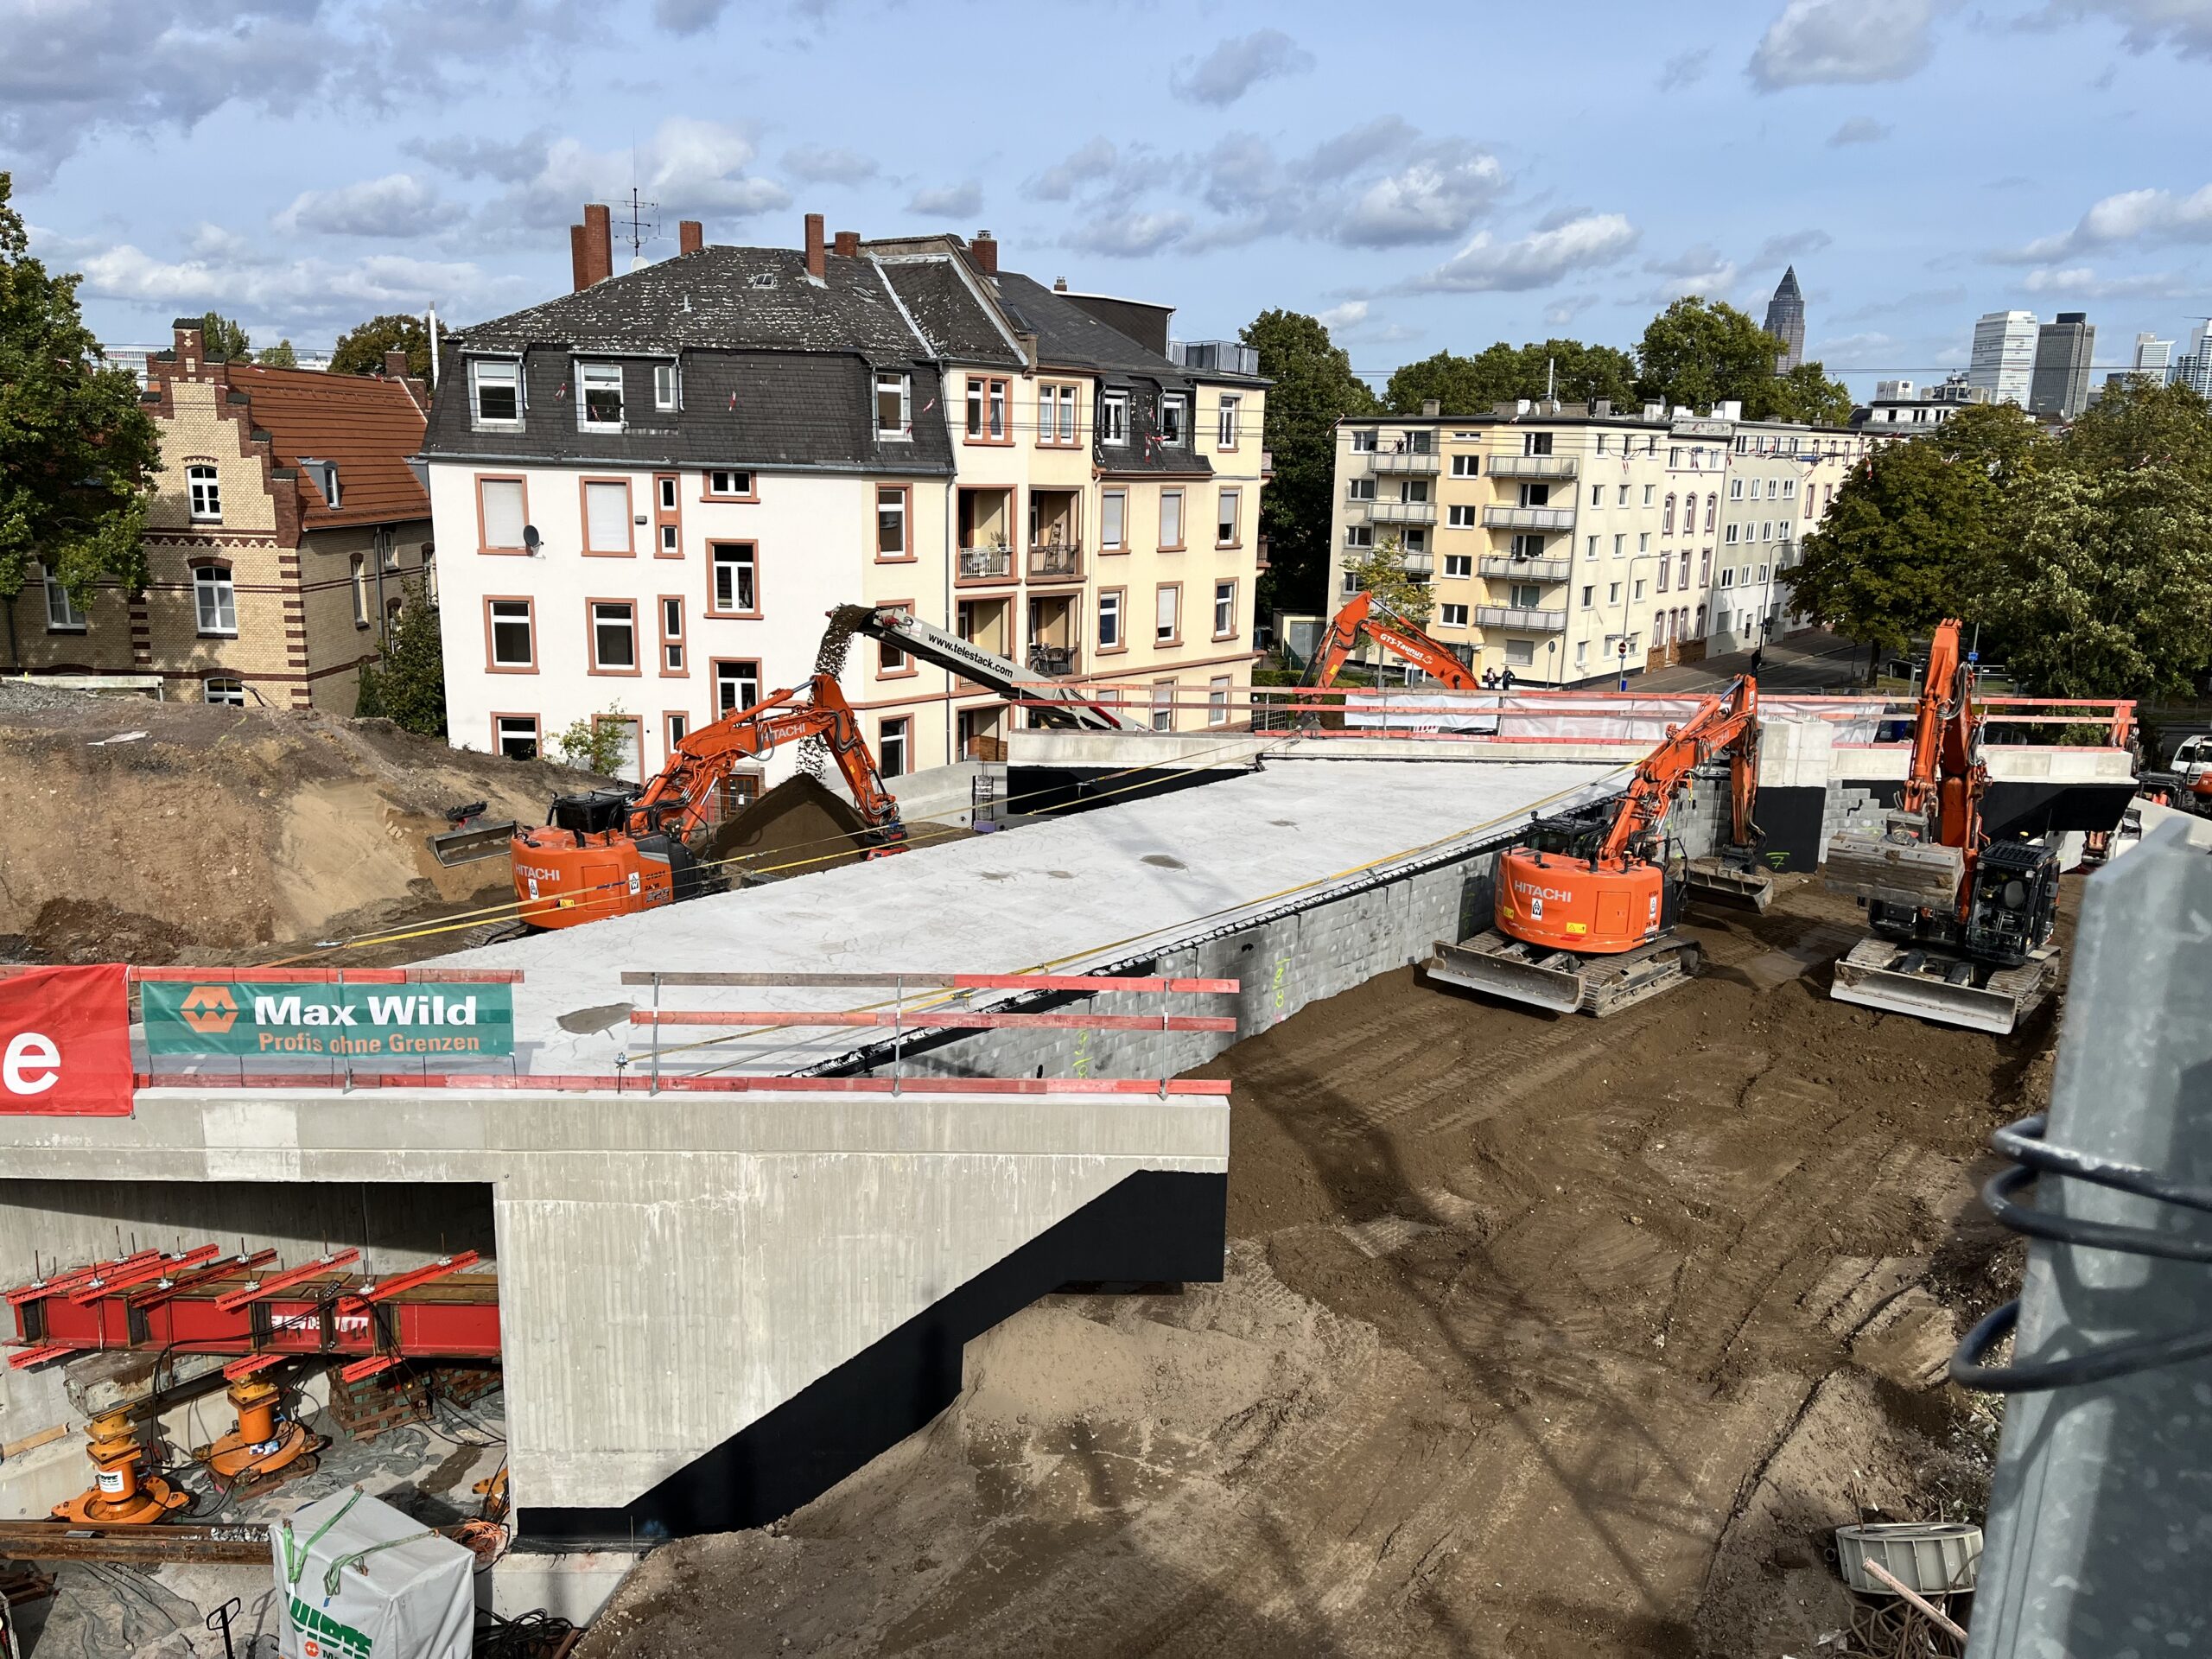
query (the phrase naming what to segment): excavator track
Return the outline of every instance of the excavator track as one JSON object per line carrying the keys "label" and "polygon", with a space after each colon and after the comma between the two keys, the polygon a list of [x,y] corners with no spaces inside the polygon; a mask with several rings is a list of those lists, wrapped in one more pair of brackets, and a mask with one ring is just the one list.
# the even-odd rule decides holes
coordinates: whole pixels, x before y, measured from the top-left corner
{"label": "excavator track", "polygon": [[1955,950],[1873,937],[1864,939],[1834,965],[1833,1000],[1999,1035],[2008,1034],[2023,1025],[2057,986],[2062,953],[2053,947],[2040,950],[2019,967],[1992,969]]}
{"label": "excavator track", "polygon": [[1702,965],[1702,950],[1696,943],[1669,935],[1627,952],[1600,956],[1549,950],[1520,941],[1494,929],[1456,944],[1437,940],[1434,955],[1423,965],[1428,977],[1503,1000],[1557,1013],[1583,1013],[1602,1019],[1638,1004],[1697,976]]}

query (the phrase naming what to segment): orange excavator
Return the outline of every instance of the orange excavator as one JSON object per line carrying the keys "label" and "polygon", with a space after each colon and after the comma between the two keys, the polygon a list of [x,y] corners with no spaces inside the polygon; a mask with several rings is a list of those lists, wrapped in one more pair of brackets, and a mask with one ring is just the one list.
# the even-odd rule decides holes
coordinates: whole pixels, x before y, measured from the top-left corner
{"label": "orange excavator", "polygon": [[509,850],[521,921],[536,930],[556,929],[643,911],[721,889],[719,873],[701,862],[690,843],[706,830],[717,787],[734,766],[793,741],[817,741],[837,765],[865,827],[861,842],[871,858],[902,851],[906,837],[897,809],[835,676],[818,672],[805,687],[779,690],[751,707],[732,712],[683,738],[665,768],[641,789],[602,789],[556,798],[546,825],[514,829]]}
{"label": "orange excavator", "polygon": [[[1754,821],[1760,727],[1755,681],[1743,676],[1705,703],[1639,764],[1622,796],[1593,807],[1535,822],[1528,842],[1500,853],[1495,874],[1494,926],[1477,938],[1452,945],[1440,941],[1427,969],[1430,977],[1555,1012],[1608,1015],[1694,976],[1700,965],[1700,947],[1675,931],[1681,906],[1691,891],[1763,912],[1771,899],[1771,879],[1757,863],[1762,836]],[[1725,754],[1730,766],[1729,834],[1718,856],[1694,859],[1671,856],[1667,821],[1696,768]]]}
{"label": "orange excavator", "polygon": [[1916,709],[1910,768],[1898,804],[1868,828],[1847,830],[1831,839],[1825,873],[1829,888],[1856,897],[1866,906],[1872,934],[1834,965],[1834,999],[2000,1034],[2009,1032],[2049,995],[2057,978],[2058,951],[2051,945],[2059,895],[2057,847],[2023,838],[1992,841],[1980,813],[1989,778],[1981,754],[1986,713],[1975,704],[1977,670],[1972,656],[1961,651],[1961,622],[1946,619],[1936,631]]}
{"label": "orange excavator", "polygon": [[1300,683],[1304,688],[1330,689],[1363,636],[1370,638],[1454,691],[1482,690],[1475,674],[1446,646],[1364,590],[1348,601],[1334,616],[1315,648]]}

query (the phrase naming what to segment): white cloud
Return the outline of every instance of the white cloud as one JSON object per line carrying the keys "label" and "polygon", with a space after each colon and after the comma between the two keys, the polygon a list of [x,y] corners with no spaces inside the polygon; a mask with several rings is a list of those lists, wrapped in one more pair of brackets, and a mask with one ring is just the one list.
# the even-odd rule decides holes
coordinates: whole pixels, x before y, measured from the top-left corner
{"label": "white cloud", "polygon": [[1755,86],[1768,92],[1798,86],[1881,82],[1905,79],[1926,64],[1932,49],[1930,35],[1936,0],[1790,0],[1755,48],[1746,70]]}
{"label": "white cloud", "polygon": [[1137,257],[1156,253],[1185,238],[1192,226],[1189,215],[1178,212],[1130,212],[1105,214],[1090,220],[1065,239],[1065,245],[1079,251],[1115,257]]}
{"label": "white cloud", "polygon": [[501,183],[516,184],[531,178],[543,165],[553,138],[548,130],[540,127],[510,141],[461,135],[409,138],[400,146],[405,151],[462,179],[486,177]]}
{"label": "white cloud", "polygon": [[1710,244],[1698,244],[1672,259],[1647,261],[1644,269],[1663,279],[1646,294],[1652,302],[1663,305],[1686,295],[1722,296],[1732,288],[1738,278],[1739,268]]}
{"label": "white cloud", "polygon": [[1753,270],[1777,264],[1786,264],[1822,251],[1833,245],[1834,238],[1827,232],[1815,227],[1771,237],[1763,243],[1749,268]]}
{"label": "white cloud", "polygon": [[481,310],[518,303],[540,287],[534,278],[491,276],[473,262],[434,262],[402,256],[375,256],[350,263],[318,259],[241,261],[202,254],[163,260],[127,243],[90,254],[76,261],[84,276],[82,292],[96,297],[127,302],[179,315],[213,308],[266,321],[270,328],[302,334],[358,321],[362,315],[392,310],[417,311],[430,301],[456,310]]}
{"label": "white cloud", "polygon": [[1565,296],[1547,308],[1544,313],[1544,321],[1548,326],[1557,327],[1571,325],[1575,317],[1599,302],[1597,296],[1583,294]]}
{"label": "white cloud", "polygon": [[1386,247],[1446,240],[1463,234],[1474,219],[1502,195],[1507,182],[1503,168],[1494,156],[1454,142],[1440,145],[1399,170],[1368,185],[1334,226],[1334,239],[1357,247]]}
{"label": "white cloud", "polygon": [[874,178],[880,170],[874,161],[855,151],[831,146],[800,145],[785,152],[785,168],[795,177],[805,182],[851,184]]}
{"label": "white cloud", "polygon": [[2149,273],[2121,277],[2100,277],[2092,267],[2078,266],[2061,269],[2040,268],[2027,273],[2021,284],[2030,294],[2055,296],[2062,303],[2069,299],[2086,301],[2125,298],[2179,299],[2197,292],[2196,286],[2171,273]]}
{"label": "white cloud", "polygon": [[1119,166],[1120,154],[1115,143],[1102,136],[1094,137],[1058,162],[1032,176],[1023,186],[1026,194],[1042,200],[1068,200],[1084,188],[1112,178]]}
{"label": "white cloud", "polygon": [[610,200],[626,192],[633,175],[643,195],[658,203],[664,217],[713,217],[734,220],[788,206],[791,199],[783,187],[748,172],[757,153],[747,134],[731,125],[690,118],[670,118],[633,152],[596,153],[574,139],[562,138],[548,147],[543,163],[533,176],[512,187],[486,213],[489,219],[539,227],[574,223],[587,201]]}
{"label": "white cloud", "polygon": [[1668,59],[1662,67],[1656,88],[1662,92],[1676,90],[1694,84],[1707,73],[1713,54],[1712,48],[1700,48],[1685,51]]}
{"label": "white cloud", "polygon": [[690,35],[704,31],[718,22],[729,0],[654,0],[654,19],[662,29],[679,35]]}
{"label": "white cloud", "polygon": [[1892,130],[1889,125],[1866,117],[1855,117],[1846,120],[1830,135],[1827,142],[1829,147],[1837,148],[1852,145],[1878,143],[1888,137]]}
{"label": "white cloud", "polygon": [[1830,373],[1862,366],[1878,368],[1883,366],[1882,357],[1895,355],[1896,339],[1881,332],[1867,332],[1821,340],[1807,353],[1809,359],[1820,361]]}
{"label": "white cloud", "polygon": [[1170,89],[1180,99],[1218,108],[1230,105],[1262,80],[1306,72],[1314,67],[1315,58],[1279,29],[1263,29],[1249,35],[1224,40],[1200,60],[1184,60],[1170,75]]}
{"label": "white cloud", "polygon": [[404,171],[333,189],[304,191],[272,219],[276,228],[288,234],[308,232],[328,235],[404,238],[418,237],[456,220],[463,212],[457,205],[443,200],[423,181]]}
{"label": "white cloud", "polygon": [[2121,26],[2123,45],[2138,54],[2171,48],[2184,58],[2212,59],[2212,4],[2206,0],[2052,0],[2028,22],[2034,26],[2082,21],[2092,17],[2104,17]]}
{"label": "white cloud", "polygon": [[1545,287],[1570,274],[1614,262],[1631,250],[1639,234],[1624,214],[1592,213],[1516,239],[1500,241],[1486,232],[1478,233],[1456,255],[1410,284],[1416,289],[1430,291],[1518,291]]}
{"label": "white cloud", "polygon": [[954,185],[918,189],[907,203],[908,211],[960,219],[970,218],[981,212],[983,200],[980,182],[967,181]]}
{"label": "white cloud", "polygon": [[2127,243],[2152,244],[2180,241],[2212,241],[2212,184],[2183,197],[2158,188],[2141,188],[2107,196],[2092,205],[2071,231],[2031,242],[2014,253],[1999,257],[2019,263],[2039,263],[2060,259],[2096,248]]}
{"label": "white cloud", "polygon": [[1318,313],[1317,321],[1332,333],[1354,327],[1365,321],[1370,315],[1370,303],[1363,300],[1351,300]]}

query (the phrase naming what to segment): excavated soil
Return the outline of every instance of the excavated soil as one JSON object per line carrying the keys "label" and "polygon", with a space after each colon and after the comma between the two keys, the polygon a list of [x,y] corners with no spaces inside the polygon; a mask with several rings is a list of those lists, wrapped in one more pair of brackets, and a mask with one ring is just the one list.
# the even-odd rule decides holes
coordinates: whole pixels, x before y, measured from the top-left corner
{"label": "excavated soil", "polygon": [[680,1541],[648,1558],[579,1650],[581,1659],[664,1659],[728,1654],[1488,1655],[1593,1659],[1802,1654],[1851,1620],[1851,1602],[1825,1559],[1830,1528],[1872,1515],[1915,1519],[1976,1512],[1984,1497],[1992,1421],[1939,1378],[1963,1324],[2005,1296],[2014,1259],[1972,1202],[1988,1129],[2042,1103],[2053,1020],[2004,1040],[1832,1002],[1827,965],[1855,936],[1851,907],[1793,877],[1770,914],[1696,927],[1709,952],[1706,977],[1605,1022],[1535,1015],[1425,985],[1403,970],[1304,1011],[1205,1069],[1234,1080],[1227,1278],[1169,1294],[1052,1297],[969,1345],[963,1397],[926,1429],[772,1529]]}
{"label": "excavated soil", "polygon": [[[867,828],[856,807],[816,779],[799,772],[768,791],[757,801],[708,833],[702,856],[727,868],[734,886],[750,881],[779,880],[861,861],[868,854],[859,840]],[[969,831],[953,825],[918,822],[906,824],[906,846],[914,847],[945,838],[964,838]]]}

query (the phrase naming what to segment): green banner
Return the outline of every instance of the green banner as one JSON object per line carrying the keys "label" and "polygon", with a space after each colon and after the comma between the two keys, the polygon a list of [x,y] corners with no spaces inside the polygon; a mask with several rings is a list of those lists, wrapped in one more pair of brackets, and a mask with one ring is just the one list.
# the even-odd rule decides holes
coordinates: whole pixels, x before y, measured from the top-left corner
{"label": "green banner", "polygon": [[148,1048],[156,1055],[239,1055],[386,1058],[415,1061],[510,1056],[513,1046],[512,991],[506,983],[415,983],[346,985],[304,982],[239,982],[216,977],[197,982],[144,982],[140,988]]}

